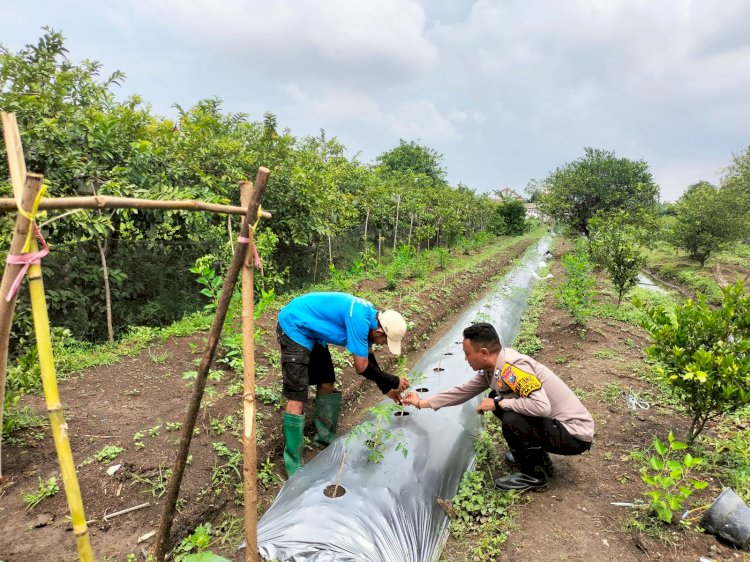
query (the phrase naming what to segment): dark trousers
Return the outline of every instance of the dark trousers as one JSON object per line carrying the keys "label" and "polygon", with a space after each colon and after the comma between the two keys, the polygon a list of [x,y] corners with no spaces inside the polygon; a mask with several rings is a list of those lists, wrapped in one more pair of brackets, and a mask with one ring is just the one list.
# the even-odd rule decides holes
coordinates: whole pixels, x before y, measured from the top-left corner
{"label": "dark trousers", "polygon": [[523,451],[533,449],[540,449],[546,452],[562,455],[575,455],[580,454],[590,449],[592,443],[583,441],[571,435],[562,423],[550,418],[528,416],[507,410],[501,411],[496,410],[492,413],[502,421],[502,432],[510,450],[515,451]]}

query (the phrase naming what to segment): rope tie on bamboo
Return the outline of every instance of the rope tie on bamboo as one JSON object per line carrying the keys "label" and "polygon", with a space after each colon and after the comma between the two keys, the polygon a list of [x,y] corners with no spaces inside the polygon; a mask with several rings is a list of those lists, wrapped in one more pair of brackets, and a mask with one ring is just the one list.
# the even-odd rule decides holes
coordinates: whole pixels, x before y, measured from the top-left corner
{"label": "rope tie on bamboo", "polygon": [[7,263],[11,265],[22,265],[22,267],[12,284],[5,299],[8,303],[13,299],[30,265],[41,265],[41,258],[45,257],[50,252],[47,244],[40,232],[35,222],[32,222],[34,232],[42,245],[42,249],[36,252],[30,253],[25,253],[14,255],[8,255],[6,259]]}
{"label": "rope tie on bamboo", "polygon": [[[253,252],[254,264],[257,269],[262,269],[262,264],[256,247],[253,243]],[[251,231],[254,233],[259,223],[261,217],[262,209],[259,204],[257,214],[257,218],[255,224],[251,227]],[[251,242],[249,237],[238,236],[238,243],[248,244]]]}

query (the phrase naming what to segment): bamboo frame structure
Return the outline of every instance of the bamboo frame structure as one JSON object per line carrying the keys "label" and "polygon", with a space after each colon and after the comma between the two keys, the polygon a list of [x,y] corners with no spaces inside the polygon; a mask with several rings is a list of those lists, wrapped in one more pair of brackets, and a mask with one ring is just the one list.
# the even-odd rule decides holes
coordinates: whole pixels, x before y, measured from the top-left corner
{"label": "bamboo frame structure", "polygon": [[164,503],[160,525],[154,549],[154,557],[157,562],[163,561],[168,551],[171,530],[178,494],[185,468],[193,431],[203,395],[209,370],[217,348],[233,291],[246,256],[249,244],[240,240],[249,236],[250,222],[257,217],[258,210],[270,171],[262,166],[258,171],[250,204],[249,204],[236,246],[233,258],[228,268],[207,341],[207,345],[200,364],[192,396],[182,424],[180,443]]}
{"label": "bamboo frame structure", "polygon": [[[193,200],[155,200],[97,195],[98,196],[53,198],[45,198],[41,200],[38,209],[43,210],[80,209],[116,209],[127,208],[157,210],[177,210],[200,211],[233,215],[245,215],[246,207],[207,203]],[[17,207],[15,198],[0,198],[0,211],[15,211]],[[270,218],[272,214],[267,211],[262,211],[261,216],[265,218]]]}
{"label": "bamboo frame structure", "polygon": [[[34,221],[31,213],[35,203],[37,209],[123,208],[201,211],[244,215],[240,236],[225,281],[183,427],[179,449],[164,508],[154,551],[157,560],[164,559],[195,421],[236,280],[242,269],[243,293],[243,357],[245,361],[243,405],[245,424],[243,436],[244,460],[243,473],[246,495],[246,560],[257,561],[257,459],[255,421],[253,274],[250,248],[254,249],[252,219],[272,216],[266,211],[260,211],[260,203],[270,172],[261,166],[258,171],[255,190],[251,194],[252,182],[241,182],[243,207],[203,203],[196,201],[157,201],[105,196],[37,199],[42,187],[42,175],[26,173],[22,147],[14,113],[1,112],[2,121],[14,198],[0,198],[0,211],[19,210],[10,250],[11,255],[37,252],[37,240],[28,235]],[[31,264],[27,273],[45,397],[81,562],[94,560],[66,424],[58,391],[41,268],[40,264]],[[7,365],[8,343],[16,297],[7,302],[4,298],[22,266],[7,264],[0,288],[0,428],[2,423]],[[0,482],[2,478],[2,441],[0,435]]]}
{"label": "bamboo frame structure", "polygon": [[[26,271],[31,299],[33,322],[39,359],[43,389],[66,496],[69,507],[80,560],[84,562],[93,562],[94,558],[67,428],[58,391],[41,266],[37,263],[31,263]],[[20,253],[36,253],[38,249],[37,240],[29,232],[34,222],[34,204],[42,191],[43,176],[26,172],[21,141],[15,115],[2,113],[2,122],[15,201],[20,202],[19,217],[25,217],[27,222],[17,221],[17,227],[24,227],[26,232],[14,232],[14,240],[18,234],[24,240]],[[2,310],[9,316],[0,323],[7,322],[9,335],[13,305]],[[2,375],[3,399],[0,403],[0,410],[4,405],[5,371]],[[4,363],[7,363],[7,338],[4,344]]]}

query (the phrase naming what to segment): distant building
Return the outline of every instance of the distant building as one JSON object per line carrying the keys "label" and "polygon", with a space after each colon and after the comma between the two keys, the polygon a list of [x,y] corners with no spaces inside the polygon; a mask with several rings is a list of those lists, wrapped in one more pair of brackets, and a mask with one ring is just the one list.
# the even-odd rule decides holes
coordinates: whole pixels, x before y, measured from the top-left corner
{"label": "distant building", "polygon": [[516,200],[525,201],[525,199],[515,191],[508,187],[502,189],[494,191],[498,196],[499,200],[505,201]]}
{"label": "distant building", "polygon": [[540,218],[540,214],[537,207],[537,203],[523,203],[526,210],[526,214],[527,218],[532,218],[536,219]]}

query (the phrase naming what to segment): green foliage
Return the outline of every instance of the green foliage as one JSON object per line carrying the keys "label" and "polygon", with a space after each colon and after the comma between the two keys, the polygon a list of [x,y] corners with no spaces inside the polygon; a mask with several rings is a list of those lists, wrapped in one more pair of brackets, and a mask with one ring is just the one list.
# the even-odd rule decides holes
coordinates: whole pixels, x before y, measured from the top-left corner
{"label": "green foliage", "polygon": [[[721,469],[723,475],[722,480],[736,492],[746,502],[750,502],[750,429],[739,429],[735,427],[729,430],[727,437],[715,440],[714,445],[715,464]],[[741,419],[748,420],[748,408]]]}
{"label": "green foliage", "polygon": [[24,501],[27,505],[27,509],[33,509],[46,498],[57,494],[60,490],[56,477],[51,477],[45,482],[39,481],[39,489],[36,491],[28,493],[24,495]]}
{"label": "green foliage", "polygon": [[686,449],[688,445],[675,439],[671,431],[668,437],[668,443],[664,444],[656,437],[653,442],[653,447],[656,453],[648,459],[648,466],[641,469],[642,480],[652,488],[644,494],[649,499],[648,510],[655,515],[662,521],[669,524],[675,522],[675,515],[680,513],[686,500],[696,491],[706,487],[707,483],[689,477],[690,471],[704,461],[693,456],[687,452],[681,460],[675,458],[674,452]]}
{"label": "green foliage", "polygon": [[434,182],[445,182],[446,172],[442,166],[443,156],[431,148],[420,145],[413,141],[407,142],[400,138],[398,146],[378,156],[375,161],[385,172],[403,172],[407,171],[417,174],[423,174],[428,177]]}
{"label": "green foliage", "polygon": [[275,471],[275,464],[268,458],[263,463],[257,474],[257,480],[259,484],[265,488],[268,488],[276,484],[281,484],[283,480]]}
{"label": "green foliage", "polygon": [[614,152],[586,147],[584,156],[559,168],[544,181],[546,189],[540,196],[539,205],[540,211],[570,227],[576,232],[588,236],[589,232],[589,220],[600,212],[610,212],[620,209],[627,211],[634,217],[655,210],[659,190],[652,177],[645,162],[616,157]]}
{"label": "green foliage", "polygon": [[204,311],[211,312],[216,309],[222,289],[223,279],[220,273],[217,273],[215,266],[216,262],[216,257],[210,254],[202,257],[196,260],[194,265],[189,271],[197,275],[196,281],[204,287],[199,292],[208,298],[209,302],[204,307]]}
{"label": "green foliage", "polygon": [[725,188],[718,189],[705,181],[690,187],[675,205],[676,217],[667,237],[674,246],[685,251],[693,259],[699,262],[702,268],[711,255],[715,254],[748,233],[747,214],[742,214],[737,211],[744,207],[744,195],[739,195],[736,190]]}
{"label": "green foliage", "polygon": [[116,458],[120,453],[124,452],[125,449],[123,447],[112,445],[105,445],[102,449],[95,453],[95,459],[100,462],[110,462]]}
{"label": "green foliage", "polygon": [[586,326],[588,318],[591,314],[591,310],[595,294],[595,278],[592,273],[593,269],[586,252],[583,240],[578,240],[575,251],[562,256],[562,262],[566,275],[566,281],[559,285],[555,293],[556,300],[560,306],[568,310],[572,315],[576,323],[582,328]]}
{"label": "green foliage", "polygon": [[654,337],[654,344],[647,349],[647,355],[661,364],[657,371],[675,394],[685,405],[693,420],[687,440],[691,443],[703,429],[708,420],[721,414],[735,411],[750,402],[750,294],[743,295],[742,283],[724,288],[722,303],[716,308],[711,308],[700,293],[696,300],[689,299],[685,304],[673,307],[635,303],[649,315],[643,326]]}
{"label": "green foliage", "polygon": [[[520,330],[513,342],[512,347],[521,353],[528,355],[533,355],[542,349],[542,342],[538,335],[538,326],[540,317],[544,307],[544,302],[549,290],[549,282],[543,279],[536,283],[528,299],[527,307],[520,321]],[[548,271],[544,267],[540,272],[540,276],[544,277]]]}
{"label": "green foliage", "polygon": [[210,544],[213,532],[211,524],[207,522],[198,526],[192,534],[181,540],[172,553],[174,557],[175,562],[187,562],[189,555],[206,551]]}
{"label": "green foliage", "polygon": [[256,397],[261,403],[279,408],[283,405],[285,400],[281,394],[276,390],[257,385],[255,388]]}
{"label": "green foliage", "polygon": [[646,233],[643,228],[632,223],[632,219],[627,212],[620,211],[591,218],[589,222],[590,234],[590,244],[592,261],[605,270],[616,289],[618,297],[618,306],[622,301],[623,296],[638,284],[638,275],[646,260],[638,245],[646,239]]}
{"label": "green foliage", "polygon": [[497,204],[493,214],[492,221],[489,226],[490,232],[497,235],[519,236],[528,230],[528,225],[526,221],[526,209],[523,201],[517,200],[512,200]]}
{"label": "green foliage", "polygon": [[44,417],[36,415],[30,407],[26,406],[18,406],[20,396],[16,396],[6,402],[5,409],[3,416],[2,433],[2,441],[6,443],[15,441],[15,436],[18,432],[36,427],[41,427],[45,425],[46,421]]}
{"label": "green foliage", "polygon": [[384,458],[383,449],[394,441],[396,450],[401,452],[405,458],[408,454],[408,450],[404,441],[402,431],[390,429],[395,413],[403,411],[403,407],[393,403],[385,403],[369,408],[364,412],[373,416],[374,421],[367,420],[354,427],[350,432],[346,440],[348,444],[353,438],[361,438],[368,452],[368,460],[373,463],[378,463]]}

